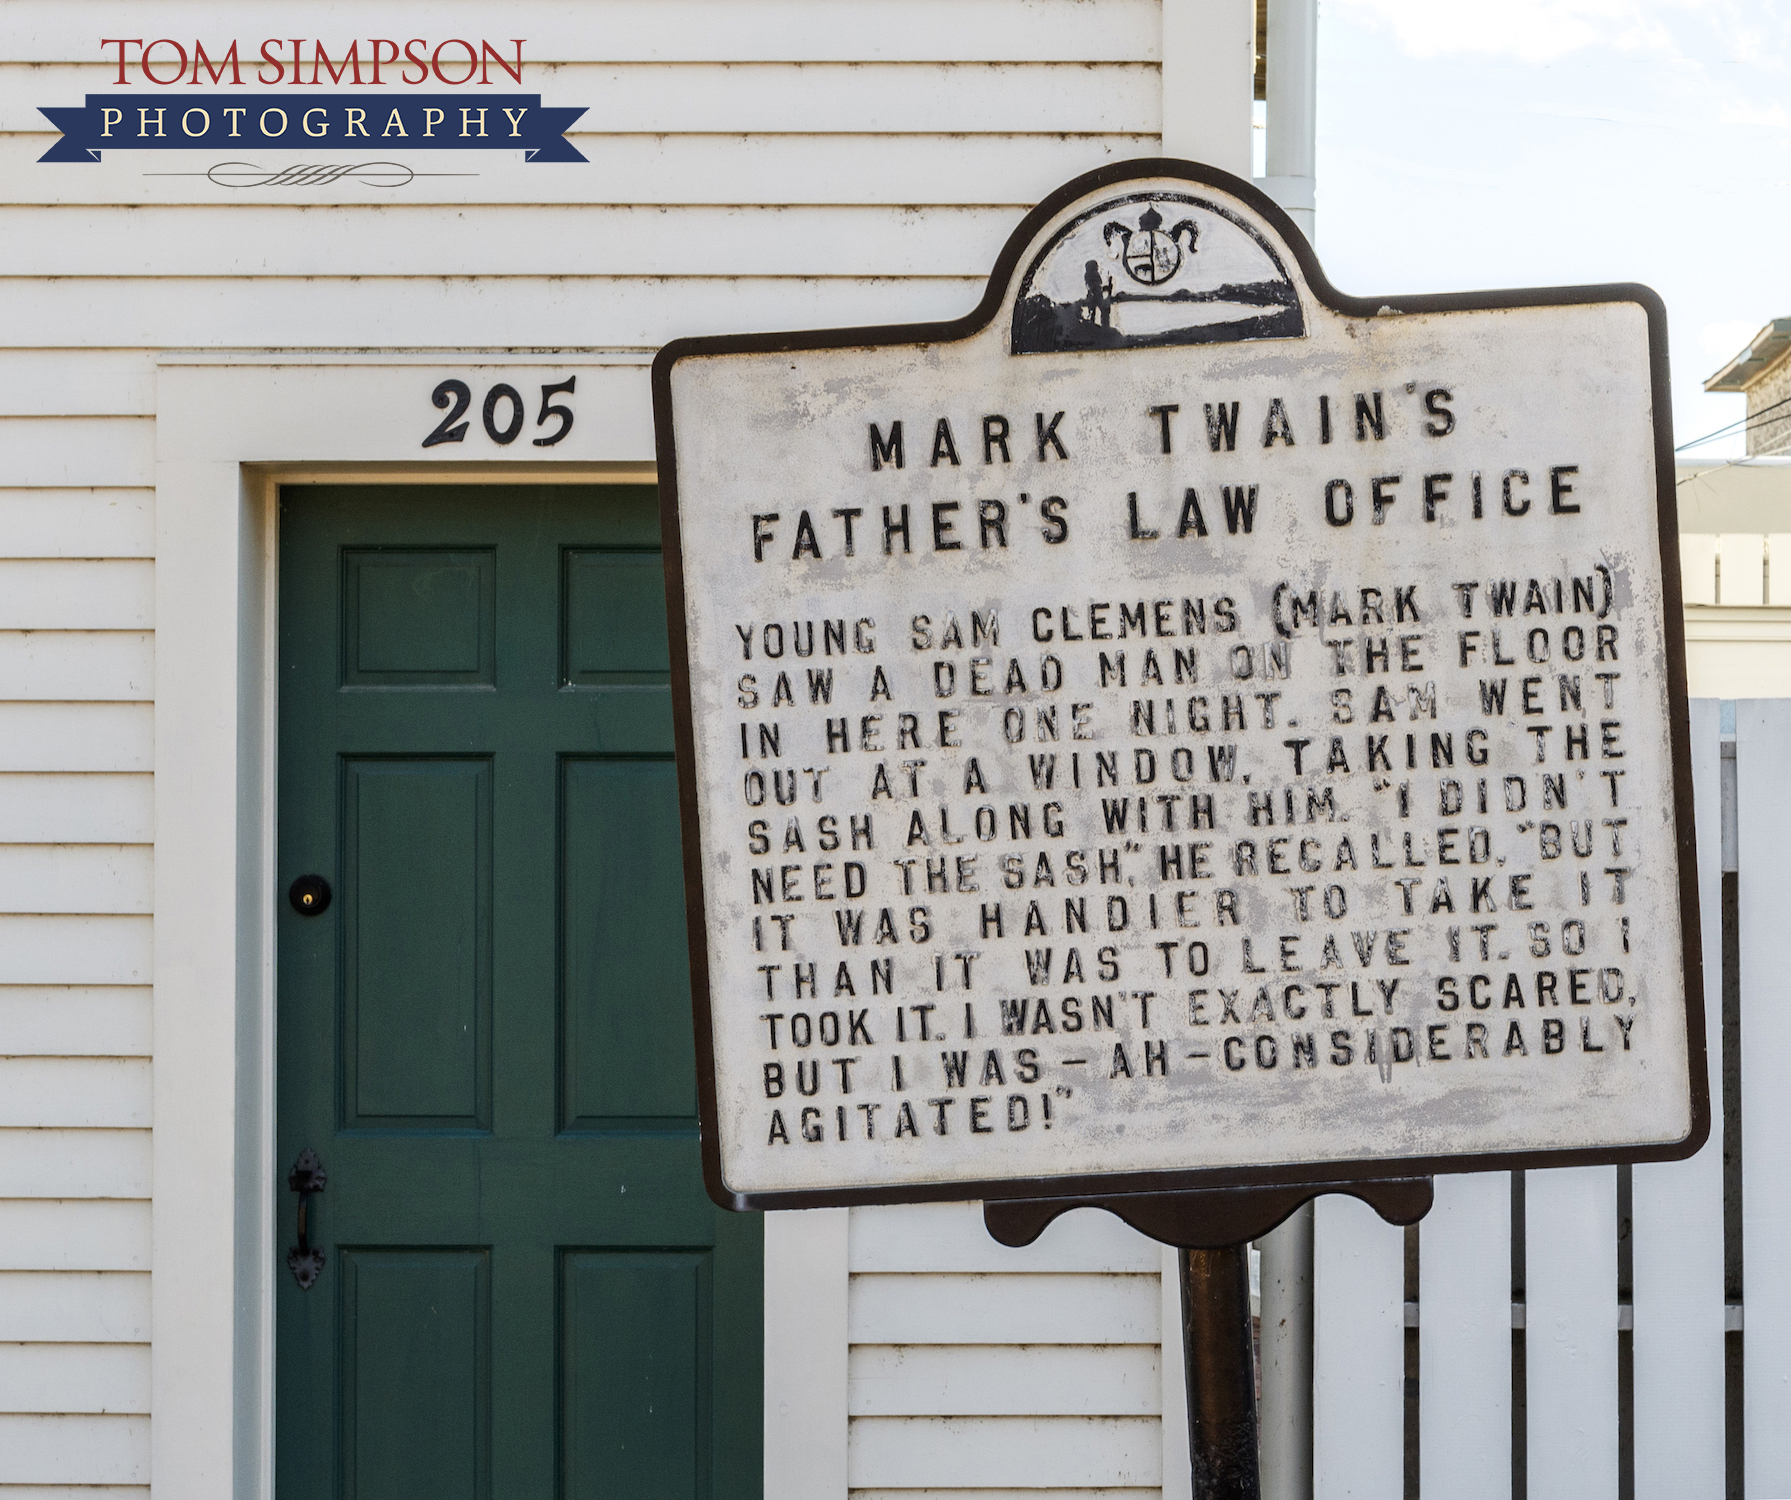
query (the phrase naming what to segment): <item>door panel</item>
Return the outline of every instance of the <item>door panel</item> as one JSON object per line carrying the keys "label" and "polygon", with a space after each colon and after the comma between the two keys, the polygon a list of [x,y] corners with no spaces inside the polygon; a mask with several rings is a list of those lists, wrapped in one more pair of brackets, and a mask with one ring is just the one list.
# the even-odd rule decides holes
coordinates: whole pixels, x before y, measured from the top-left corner
{"label": "door panel", "polygon": [[[704,1493],[698,1478],[704,1468],[710,1369],[704,1332],[708,1322],[709,1256],[699,1252],[622,1253],[578,1252],[562,1258],[562,1419],[566,1435],[564,1497],[570,1500],[692,1500]],[[626,1379],[614,1379],[614,1371],[628,1371]]]}
{"label": "door panel", "polygon": [[343,1352],[344,1495],[360,1500],[483,1500],[490,1495],[490,1257],[485,1250],[401,1251],[358,1248],[343,1251],[340,1346]]}
{"label": "door panel", "polygon": [[664,620],[666,606],[661,558],[657,551],[606,549],[566,549],[564,589],[565,609],[563,682],[579,686],[669,683],[669,645],[664,631],[646,628],[647,621]]}
{"label": "door panel", "polygon": [[308,1206],[310,1243],[327,1255],[316,1285],[301,1291],[283,1261],[296,1239],[296,1195],[279,1201],[277,1483],[281,1497],[660,1497],[753,1500],[760,1494],[761,1222],[714,1209],[701,1185],[657,512],[651,490],[604,487],[313,488],[283,491],[281,527],[280,883],[318,872],[335,892],[321,915],[279,911],[279,1148],[282,1172],[307,1145],[319,1152],[329,1180]]}
{"label": "door panel", "polygon": [[484,759],[355,759],[345,761],[342,916],[344,930],[343,1125],[355,1127],[488,1129],[491,980],[491,761]]}
{"label": "door panel", "polygon": [[359,686],[416,686],[492,685],[495,666],[495,552],[491,549],[468,551],[344,550],[344,593],[345,684]]}
{"label": "door panel", "polygon": [[[564,915],[562,920],[565,1123],[566,1129],[666,1129],[687,1123],[697,1110],[691,1026],[678,1024],[674,1006],[642,1005],[642,997],[667,984],[670,955],[687,962],[675,765],[669,760],[570,758],[563,766]],[[676,986],[687,1009],[689,987]]]}

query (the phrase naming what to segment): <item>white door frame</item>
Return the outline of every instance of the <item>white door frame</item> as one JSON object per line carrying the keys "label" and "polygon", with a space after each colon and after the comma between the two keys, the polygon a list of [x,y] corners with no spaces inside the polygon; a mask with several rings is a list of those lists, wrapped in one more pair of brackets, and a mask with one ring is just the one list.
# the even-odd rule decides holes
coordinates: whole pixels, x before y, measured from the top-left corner
{"label": "white door frame", "polygon": [[[275,1206],[283,1169],[274,1159],[275,840],[277,797],[277,487],[293,483],[653,482],[653,433],[645,356],[512,357],[431,355],[165,356],[157,376],[153,1236],[152,1269],[152,1490],[162,1500],[271,1500],[273,1467]],[[474,392],[465,441],[423,449],[420,442],[441,420],[430,393],[448,378],[464,380]],[[489,440],[482,421],[483,394],[499,380],[515,387],[529,405],[522,435],[506,448]],[[573,428],[564,441],[544,450],[530,441],[557,424],[535,425],[541,385],[577,376]],[[767,1369],[766,1410],[785,1406],[783,1386],[806,1382],[786,1336],[776,1372]],[[844,1309],[844,1247],[834,1268]]]}

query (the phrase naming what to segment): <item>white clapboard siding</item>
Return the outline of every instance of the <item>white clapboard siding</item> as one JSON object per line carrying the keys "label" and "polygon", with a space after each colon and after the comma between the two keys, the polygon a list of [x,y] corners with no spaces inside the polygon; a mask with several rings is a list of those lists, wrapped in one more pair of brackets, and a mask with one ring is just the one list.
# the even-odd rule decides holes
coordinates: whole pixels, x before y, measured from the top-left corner
{"label": "white clapboard siding", "polygon": [[148,1057],[152,1046],[151,990],[146,986],[8,986],[0,986],[0,1056],[72,1056]]}
{"label": "white clapboard siding", "polygon": [[[153,707],[146,703],[52,703],[0,702],[0,771],[66,771],[147,772],[153,767]],[[0,983],[19,982],[0,977]]]}
{"label": "white clapboard siding", "polygon": [[[442,348],[515,342],[654,347],[688,332],[738,325],[746,307],[760,330],[962,316],[973,308],[982,289],[974,280],[763,279],[650,281],[613,278],[517,278],[458,281],[439,279],[327,280],[169,279],[133,284],[127,281],[0,282],[0,321],[22,345],[58,339],[78,343],[127,335],[150,345],[192,340],[347,345],[359,342]],[[33,483],[138,483],[149,474],[150,434],[134,435],[132,419],[70,419],[70,425],[92,428],[98,451],[84,455],[70,450],[83,436],[57,437],[60,420],[8,418],[0,442],[20,431],[19,464]]]}
{"label": "white clapboard siding", "polygon": [[[794,206],[775,210],[725,206],[647,208],[601,204],[468,206],[448,216],[438,207],[408,201],[319,207],[216,204],[174,207],[14,208],[7,213],[12,232],[0,244],[0,275],[291,277],[313,275],[435,275],[984,277],[1022,216],[1026,205],[917,208],[895,205]],[[154,392],[127,406],[144,381],[119,367],[117,350],[0,353],[0,415],[150,411]]]}
{"label": "white clapboard siding", "polygon": [[852,1343],[1011,1344],[1122,1342],[1156,1343],[1160,1331],[1159,1282],[1156,1275],[1092,1275],[1054,1275],[1047,1284],[1034,1277],[974,1275],[928,1275],[923,1284],[906,1275],[854,1275],[849,1295],[849,1326]]}
{"label": "white clapboard siding", "polygon": [[[154,551],[154,493],[148,489],[48,489],[0,488],[0,556],[23,558],[150,558]],[[0,477],[10,479],[10,468],[5,468]]]}
{"label": "white clapboard siding", "polygon": [[[139,1199],[151,1196],[151,1138],[148,1129],[34,1128],[0,1129],[0,1198],[98,1198]],[[4,1086],[12,1058],[0,1060],[0,1088]]]}
{"label": "white clapboard siding", "polygon": [[152,910],[153,858],[149,844],[31,844],[0,842],[0,913],[148,913]]}
{"label": "white clapboard siding", "polygon": [[1695,534],[1683,533],[1678,538],[1680,555],[1683,602],[1688,605],[1713,605],[1717,602],[1716,577],[1717,537],[1711,534]]}
{"label": "white clapboard siding", "polygon": [[1314,1500],[1399,1500],[1403,1493],[1403,1229],[1386,1224],[1365,1204],[1343,1195],[1318,1198],[1315,1213],[1314,1286]]}
{"label": "white clapboard siding", "polygon": [[1786,1245],[1791,1244],[1791,1093],[1786,1089],[1782,1059],[1791,1055],[1791,1007],[1785,1002],[1784,977],[1791,964],[1791,925],[1784,916],[1782,853],[1791,843],[1791,700],[1749,700],[1736,704],[1737,839],[1741,1057],[1743,1262],[1746,1322],[1744,1331],[1745,1493],[1750,1497],[1791,1495],[1791,1292],[1791,1278],[1785,1274]]}
{"label": "white clapboard siding", "polygon": [[[929,1486],[918,1496],[913,1489],[852,1488],[849,1500],[1158,1500],[1165,1492],[1157,1486],[1141,1487],[1126,1486],[1052,1487],[1042,1497],[1037,1489],[976,1487],[971,1489]],[[65,1500],[89,1500],[85,1494]],[[7,1493],[0,1500],[13,1500],[13,1496]]]}
{"label": "white clapboard siding", "polygon": [[1698,842],[1698,884],[1702,921],[1705,1023],[1712,1118],[1710,1140],[1688,1161],[1636,1165],[1632,1177],[1635,1500],[1720,1500],[1725,1492],[1725,1414],[1723,1213],[1721,823],[1719,704],[1702,698],[1690,704],[1690,729]]}
{"label": "white clapboard siding", "polygon": [[64,983],[90,985],[144,984],[151,982],[152,919],[146,916],[0,915],[0,985]]}
{"label": "white clapboard siding", "polygon": [[862,1488],[1000,1487],[1050,1489],[1062,1486],[1132,1486],[1161,1484],[1160,1424],[1156,1418],[1098,1417],[983,1417],[933,1418],[867,1417],[853,1420],[849,1442],[849,1462],[854,1494]]}
{"label": "white clapboard siding", "polygon": [[148,1413],[150,1409],[150,1352],[148,1344],[0,1343],[0,1411],[11,1413]]}
{"label": "white clapboard siding", "polygon": [[1618,1428],[1616,1168],[1585,1167],[1526,1172],[1526,1339],[1528,1500],[1616,1500],[1618,1489]]}
{"label": "white clapboard siding", "polygon": [[56,1126],[76,1130],[139,1130],[151,1125],[151,1061],[143,1057],[56,1057],[0,1057],[0,1127]]}
{"label": "white clapboard siding", "polygon": [[1511,1337],[1510,1175],[1499,1172],[1436,1177],[1435,1204],[1420,1226],[1419,1289],[1420,1327],[1420,1492],[1429,1500],[1507,1500],[1511,1492]]}
{"label": "white clapboard siding", "polygon": [[[1108,163],[1157,153],[1161,136],[1152,132],[1073,135],[613,135],[581,137],[577,144],[589,165],[505,163],[496,171],[489,151],[432,150],[428,173],[405,185],[406,201],[450,204],[585,203],[596,197],[617,204],[989,204],[1031,205],[1073,175]],[[227,189],[210,183],[193,152],[122,151],[75,173],[51,175],[37,162],[55,136],[0,136],[0,204],[216,203]],[[257,201],[317,203],[318,192],[278,188]],[[122,331],[109,344],[131,343]]]}
{"label": "white clapboard siding", "polygon": [[[1058,0],[879,0],[779,0],[742,7],[727,0],[590,0],[576,8],[535,0],[504,8],[505,32],[547,39],[530,46],[547,57],[599,56],[620,61],[874,59],[1095,60],[1156,57],[1160,39],[1160,12],[1156,0],[1106,0],[1096,6]],[[217,6],[209,0],[171,0],[155,12],[160,34],[175,36],[353,36],[356,9],[333,0],[300,0],[278,5],[261,0],[231,5],[229,26],[219,28]],[[8,0],[9,55],[20,61],[59,63],[92,58],[94,42],[89,10],[54,0]],[[440,0],[426,8],[430,36],[481,36],[492,31],[493,11],[476,0]]]}
{"label": "white clapboard siding", "polygon": [[[1159,69],[1149,62],[989,63],[589,63],[527,64],[524,76],[547,104],[579,104],[587,108],[568,133],[571,138],[600,133],[836,133],[1157,131],[1161,120]],[[0,66],[0,132],[43,134],[48,124],[37,108],[48,100],[77,99],[90,92],[117,92],[115,63],[43,67]],[[132,90],[151,106],[169,106],[163,129],[174,129],[184,110],[202,106],[226,129],[216,110],[232,101],[207,88],[208,97],[150,97],[134,68]],[[494,134],[511,128],[493,108],[488,118]],[[384,139],[379,113],[367,116],[375,141]],[[402,90],[382,89],[396,102]]]}
{"label": "white clapboard siding", "polygon": [[127,702],[153,699],[154,640],[149,632],[128,631],[0,630],[0,701],[45,700]]}
{"label": "white clapboard siding", "polygon": [[[71,416],[67,417],[8,417],[0,420],[0,452],[4,452],[4,478],[9,485],[20,487],[141,487],[154,483],[154,422],[148,418]],[[0,282],[0,307],[38,303],[54,284],[15,279]],[[9,329],[11,341],[22,345],[62,342],[41,318],[26,337],[23,329]],[[81,338],[74,343],[114,342]],[[64,300],[51,293],[49,301]]]}
{"label": "white clapboard siding", "polygon": [[0,1342],[70,1341],[87,1344],[148,1342],[151,1326],[150,1278],[146,1273],[117,1271],[0,1271]]}
{"label": "white clapboard siding", "polygon": [[[24,559],[0,559],[0,631],[28,630],[35,632],[60,630],[140,632],[154,627],[154,564],[148,560]],[[122,424],[125,432],[137,434],[143,425],[133,421]],[[0,443],[15,429],[7,423],[0,423]],[[10,464],[14,454],[6,450],[6,461]]]}
{"label": "white clapboard siding", "polygon": [[[144,1416],[104,1415],[0,1415],[0,1485],[123,1485],[148,1483],[150,1466],[150,1419]],[[78,1491],[79,1500],[87,1500],[92,1491]]]}
{"label": "white clapboard siding", "polygon": [[945,1346],[855,1346],[851,1352],[849,1368],[849,1410],[852,1417],[934,1415],[943,1410],[963,1415],[1098,1415],[1159,1416],[1162,1392],[1158,1348],[1154,1343],[1095,1346],[1049,1345],[1014,1348],[995,1345]]}
{"label": "white clapboard siding", "polygon": [[1765,536],[1760,534],[1723,534],[1718,537],[1718,551],[1720,559],[1720,602],[1726,606],[1760,606],[1764,601],[1764,580]]}
{"label": "white clapboard siding", "polygon": [[[762,328],[798,328],[839,320],[866,322],[954,317],[970,312],[982,290],[977,279],[891,280],[836,278],[650,280],[522,277],[459,281],[438,278],[344,281],[163,280],[135,285],[121,280],[40,283],[0,281],[0,312],[21,342],[110,340],[123,331],[147,344],[200,337],[214,342],[310,340],[340,345],[359,339],[440,348],[513,339],[650,347],[690,330],[739,323],[745,305]],[[0,437],[14,439],[9,472],[22,483],[79,485],[140,483],[149,474],[150,436],[135,419],[7,419]]]}
{"label": "white clapboard siding", "polygon": [[1114,1273],[1155,1274],[1159,1269],[1158,1247],[1115,1216],[1096,1209],[1075,1210],[1055,1220],[1034,1244],[1018,1249],[1000,1244],[988,1234],[979,1204],[914,1204],[895,1209],[853,1209],[849,1242],[849,1269],[853,1272],[925,1272]]}
{"label": "white clapboard siding", "polygon": [[854,1500],[887,1487],[994,1499],[1048,1488],[1054,1500],[1079,1486],[1150,1487],[1156,1500],[1163,1463],[1160,1248],[1109,1214],[1083,1209],[1055,1221],[1033,1245],[1015,1250],[989,1238],[978,1203],[852,1209],[849,1236],[848,1477]]}
{"label": "white clapboard siding", "polygon": [[0,1491],[0,1500],[149,1500],[150,1492],[148,1486],[125,1485],[82,1485],[78,1486],[52,1485],[14,1485]]}
{"label": "white clapboard siding", "polygon": [[38,1271],[148,1271],[151,1263],[150,1205],[148,1201],[0,1199],[0,1271],[15,1270]]}
{"label": "white clapboard siding", "polygon": [[[150,415],[154,409],[155,366],[152,355],[136,350],[24,351],[3,348],[0,352],[0,416],[70,416]],[[75,226],[57,221],[54,210],[14,210],[8,215],[44,216],[27,231],[40,249],[28,268],[12,266],[0,253],[0,275],[56,273],[41,268],[53,262],[62,235]],[[140,232],[141,224],[118,224],[119,231],[133,236]],[[8,536],[4,555],[56,555],[14,551]]]}
{"label": "white clapboard siding", "polygon": [[0,773],[0,844],[145,844],[154,840],[153,779],[146,774],[112,774]]}

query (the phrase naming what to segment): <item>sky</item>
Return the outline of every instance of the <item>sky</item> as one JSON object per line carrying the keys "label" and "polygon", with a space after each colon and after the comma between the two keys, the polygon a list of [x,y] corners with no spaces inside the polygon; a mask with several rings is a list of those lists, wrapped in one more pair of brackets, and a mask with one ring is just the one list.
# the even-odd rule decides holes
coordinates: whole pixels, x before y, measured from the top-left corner
{"label": "sky", "polygon": [[[1743,418],[1744,397],[1703,393],[1702,384],[1774,316],[1791,316],[1791,0],[1320,0],[1316,247],[1330,279],[1343,291],[1371,295],[1637,280],[1660,292],[1668,310],[1676,445]],[[1740,431],[1682,456],[1718,460],[1742,453]]]}

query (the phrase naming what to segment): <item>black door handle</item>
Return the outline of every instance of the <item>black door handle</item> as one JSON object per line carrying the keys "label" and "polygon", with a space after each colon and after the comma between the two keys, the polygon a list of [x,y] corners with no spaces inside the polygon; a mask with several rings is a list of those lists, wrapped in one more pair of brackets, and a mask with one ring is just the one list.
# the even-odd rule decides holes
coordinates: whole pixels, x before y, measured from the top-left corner
{"label": "black door handle", "polygon": [[288,1177],[288,1188],[299,1195],[297,1215],[297,1246],[288,1251],[286,1262],[301,1290],[309,1290],[323,1270],[326,1258],[322,1249],[310,1247],[308,1236],[308,1203],[311,1194],[322,1192],[327,1184],[327,1173],[313,1149],[308,1147],[300,1152]]}

